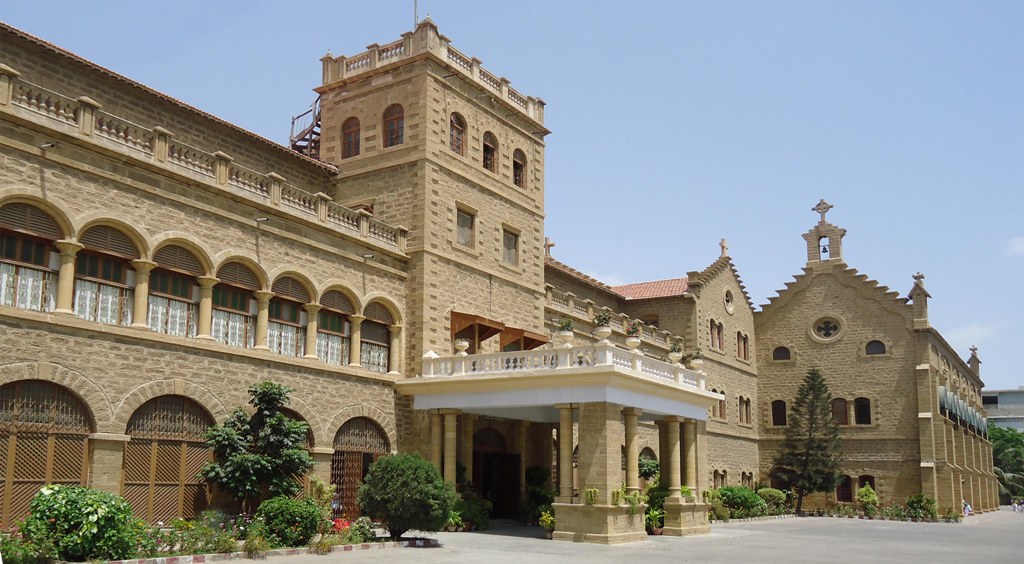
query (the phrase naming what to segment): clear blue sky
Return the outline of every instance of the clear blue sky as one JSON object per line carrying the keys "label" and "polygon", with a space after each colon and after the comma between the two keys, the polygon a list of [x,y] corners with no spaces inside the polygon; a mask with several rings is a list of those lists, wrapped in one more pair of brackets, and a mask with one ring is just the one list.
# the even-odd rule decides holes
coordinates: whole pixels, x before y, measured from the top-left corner
{"label": "clear blue sky", "polygon": [[[503,2],[419,0],[419,17],[429,14],[454,45],[523,92],[547,101],[547,234],[556,242],[555,257],[612,284],[674,277],[702,268],[718,257],[718,239],[724,236],[756,306],[762,304],[804,266],[803,234],[818,218],[810,209],[821,197],[836,205],[828,219],[848,230],[843,251],[848,264],[905,295],[917,270],[927,274],[931,321],[966,358],[968,346],[978,344],[988,389],[1024,386],[1019,356],[1024,313],[1020,292],[1024,287],[1024,1],[970,1],[634,2],[522,0]],[[0,19],[271,139],[286,142],[291,116],[308,108],[320,79],[320,55],[361,53],[367,44],[391,42],[413,26],[413,0],[329,2],[33,2],[8,0]]]}

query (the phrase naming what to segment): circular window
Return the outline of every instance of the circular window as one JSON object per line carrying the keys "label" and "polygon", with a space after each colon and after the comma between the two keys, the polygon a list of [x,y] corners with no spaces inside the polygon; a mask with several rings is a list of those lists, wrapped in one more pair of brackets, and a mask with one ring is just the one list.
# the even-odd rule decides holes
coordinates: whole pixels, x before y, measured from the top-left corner
{"label": "circular window", "polygon": [[832,340],[838,337],[842,330],[842,324],[836,319],[832,317],[823,317],[815,322],[812,327],[813,335],[820,340]]}
{"label": "circular window", "polygon": [[726,290],[725,295],[724,303],[726,309],[728,313],[732,314],[734,310],[734,298],[733,294],[730,290]]}

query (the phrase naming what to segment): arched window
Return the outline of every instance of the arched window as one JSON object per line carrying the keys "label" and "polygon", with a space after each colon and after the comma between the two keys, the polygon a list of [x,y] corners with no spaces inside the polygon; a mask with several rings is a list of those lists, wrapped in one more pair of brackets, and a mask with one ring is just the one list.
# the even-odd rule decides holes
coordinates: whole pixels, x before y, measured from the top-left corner
{"label": "arched window", "polygon": [[350,117],[343,122],[342,129],[342,159],[356,156],[360,154],[360,123],[357,117]]}
{"label": "arched window", "polygon": [[168,395],[151,399],[134,411],[125,430],[132,440],[125,444],[122,480],[122,494],[132,507],[136,516],[151,522],[168,522],[176,518],[193,519],[210,505],[210,487],[197,474],[212,458],[212,451],[205,442],[205,431],[214,424],[213,418],[201,405],[184,396]]}
{"label": "arched window", "polygon": [[833,422],[837,425],[849,425],[848,416],[848,402],[842,398],[834,398],[831,403],[831,413]]}
{"label": "arched window", "polygon": [[873,490],[877,491],[875,484],[875,477],[871,475],[862,475],[858,477],[858,489],[863,487],[868,484]]}
{"label": "arched window", "polygon": [[743,336],[742,332],[738,331],[736,333],[736,354],[737,358],[743,358]]}
{"label": "arched window", "polygon": [[871,425],[871,404],[869,399],[865,397],[859,397],[854,400],[855,422],[858,425]]}
{"label": "arched window", "polygon": [[722,486],[722,479],[721,472],[717,470],[713,470],[713,486],[716,490]]}
{"label": "arched window", "polygon": [[526,188],[526,155],[522,150],[516,149],[513,153],[513,181],[515,185],[521,188]]}
{"label": "arched window", "polygon": [[402,106],[398,104],[393,104],[386,109],[383,115],[383,128],[384,132],[383,147],[386,148],[403,144],[404,140],[404,110]]}
{"label": "arched window", "polygon": [[719,417],[722,419],[727,419],[727,409],[726,394],[725,390],[722,390],[723,398],[719,400]]}
{"label": "arched window", "polygon": [[463,117],[457,113],[452,113],[450,117],[450,150],[460,155],[465,155],[465,143],[466,123]]}
{"label": "arched window", "polygon": [[107,226],[96,226],[89,229],[80,236],[79,241],[84,247],[76,256],[76,274],[74,304],[75,313],[81,318],[106,324],[127,326],[132,323],[134,300],[134,272],[130,261],[140,257],[135,246],[125,234],[115,228]]}
{"label": "arched window", "polygon": [[234,347],[245,348],[252,348],[254,344],[256,320],[254,292],[259,289],[259,281],[255,274],[246,266],[237,262],[231,262],[222,266],[218,271],[216,277],[221,281],[213,287],[211,336],[214,340]]}
{"label": "arched window", "polygon": [[724,351],[724,326],[722,323],[718,323],[716,327],[716,331],[718,346],[718,350]]}
{"label": "arched window", "polygon": [[[712,406],[712,417],[716,418],[719,417],[719,410],[720,402],[715,402]],[[712,393],[718,393],[717,389],[712,388]]]}
{"label": "arched window", "polygon": [[322,307],[319,314],[317,341],[317,356],[324,362],[337,365],[346,365],[350,363],[349,357],[351,328],[349,320],[349,316],[355,313],[354,307],[348,297],[336,290],[330,290],[321,297],[320,303]]}
{"label": "arched window", "polygon": [[871,340],[866,345],[866,355],[881,355],[886,353],[886,348],[885,344],[880,341],[876,340]]}
{"label": "arched window", "polygon": [[710,346],[711,349],[718,349],[717,330],[717,324],[713,318],[709,322]]}
{"label": "arched window", "polygon": [[853,502],[853,489],[851,477],[847,475],[840,475],[836,490],[836,502]]}
{"label": "arched window", "polygon": [[745,360],[749,360],[750,356],[749,355],[749,336],[743,334],[742,339],[742,354],[741,358]]}
{"label": "arched window", "polygon": [[0,474],[0,518],[4,524],[14,523],[28,516],[30,501],[44,484],[86,485],[88,472],[88,438],[93,429],[91,414],[86,406],[70,389],[49,382],[34,380],[22,380],[0,386],[0,461],[6,471]]}
{"label": "arched window", "polygon": [[156,332],[182,337],[195,337],[197,328],[197,312],[198,288],[196,278],[203,275],[204,270],[196,256],[185,248],[174,245],[168,245],[159,249],[153,257],[157,265],[150,274],[147,320],[148,327]]}
{"label": "arched window", "polygon": [[786,402],[782,400],[775,400],[771,402],[772,426],[787,426],[787,417]]}
{"label": "arched window", "polygon": [[789,348],[782,346],[780,346],[773,349],[772,356],[772,361],[780,361],[791,360],[791,352]]}
{"label": "arched window", "polygon": [[331,483],[337,487],[332,507],[334,517],[339,518],[343,515],[352,518],[361,514],[361,510],[356,502],[356,493],[373,462],[390,451],[390,446],[386,434],[380,426],[370,419],[363,417],[356,417],[346,422],[335,436],[331,470]]}
{"label": "arched window", "polygon": [[484,168],[491,172],[497,172],[498,156],[498,143],[494,134],[489,131],[483,135],[482,163]]}
{"label": "arched window", "polygon": [[0,304],[38,311],[50,311],[54,309],[57,284],[56,271],[59,267],[59,260],[53,252],[53,241],[63,238],[61,230],[53,219],[44,211],[28,204],[12,203],[0,207]]}
{"label": "arched window", "polygon": [[367,305],[364,312],[365,319],[361,324],[361,359],[360,363],[363,367],[375,372],[384,373],[389,372],[390,342],[390,331],[389,326],[394,324],[393,317],[386,307],[379,303],[374,302]]}
{"label": "arched window", "polygon": [[267,344],[270,350],[282,355],[292,357],[300,357],[305,355],[306,313],[302,306],[311,302],[309,294],[302,284],[292,277],[285,276],[276,280],[272,286],[272,291],[275,295],[270,300],[268,307],[268,339]]}

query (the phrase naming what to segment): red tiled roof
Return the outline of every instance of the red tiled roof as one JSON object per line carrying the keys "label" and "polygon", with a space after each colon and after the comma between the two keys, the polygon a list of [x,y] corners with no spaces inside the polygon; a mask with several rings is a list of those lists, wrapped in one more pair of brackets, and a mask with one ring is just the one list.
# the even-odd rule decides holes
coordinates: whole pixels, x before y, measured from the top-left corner
{"label": "red tiled roof", "polygon": [[688,287],[688,277],[670,279],[621,285],[612,287],[612,290],[628,299],[638,299],[655,298],[671,296],[678,296],[684,293]]}

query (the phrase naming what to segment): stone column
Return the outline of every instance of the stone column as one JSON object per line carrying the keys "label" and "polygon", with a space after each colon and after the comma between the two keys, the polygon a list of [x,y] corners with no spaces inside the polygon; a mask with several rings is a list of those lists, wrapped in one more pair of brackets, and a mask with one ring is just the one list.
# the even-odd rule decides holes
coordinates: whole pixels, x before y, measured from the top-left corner
{"label": "stone column", "polygon": [[442,424],[442,416],[437,412],[431,412],[430,417],[431,457],[431,461],[439,473],[443,475],[442,458],[442,439],[443,435]]}
{"label": "stone column", "polygon": [[626,474],[625,481],[627,493],[635,493],[639,491],[638,480],[638,465],[639,449],[637,431],[638,416],[642,413],[642,410],[635,408],[624,408],[622,411],[624,418],[625,432],[626,460]]}
{"label": "stone column", "polygon": [[401,361],[402,357],[401,352],[401,339],[402,325],[389,325],[390,338],[389,359],[389,374],[398,375],[402,373]]}
{"label": "stone column", "polygon": [[84,248],[81,244],[67,239],[53,242],[60,252],[60,264],[58,276],[58,288],[54,313],[74,315],[73,306],[75,275],[75,259],[77,252]]}
{"label": "stone column", "polygon": [[463,422],[462,427],[462,462],[465,467],[466,476],[466,482],[472,482],[473,476],[473,450],[474,422],[480,417],[474,414],[464,414],[462,417]]}
{"label": "stone column", "polygon": [[527,446],[527,434],[529,430],[530,422],[523,420],[519,420],[516,426],[516,451],[520,456],[519,473],[520,493],[520,501],[525,500],[526,490]]}
{"label": "stone column", "polygon": [[456,410],[447,409],[440,412],[444,417],[444,459],[443,463],[444,471],[444,480],[454,485],[456,481],[457,447],[457,418],[460,411]]}
{"label": "stone column", "polygon": [[140,259],[130,261],[135,271],[134,304],[134,308],[132,328],[148,329],[148,306],[149,284],[150,272],[157,266],[155,262]]}
{"label": "stone column", "polygon": [[623,430],[621,426],[621,407],[616,404],[604,402],[588,402],[580,405],[579,428],[579,468],[580,490],[595,489],[600,490],[595,505],[611,505],[611,492],[621,487],[621,443]]}
{"label": "stone column", "polygon": [[560,413],[560,420],[558,433],[559,451],[558,475],[559,479],[559,503],[571,503],[573,494],[573,471],[572,464],[573,442],[573,411],[572,404],[555,404]]}
{"label": "stone column", "polygon": [[361,366],[361,324],[365,317],[360,315],[350,315],[349,318],[351,331],[350,338],[349,366]]}
{"label": "stone column", "polygon": [[334,449],[329,447],[316,447],[309,450],[314,462],[313,473],[325,483],[330,485]]}
{"label": "stone column", "polygon": [[697,426],[696,421],[689,419],[683,421],[682,432],[682,448],[685,459],[683,480],[685,485],[690,488],[691,494],[695,499],[699,499],[697,488],[697,440],[696,436]]}
{"label": "stone column", "polygon": [[254,344],[255,343],[254,349],[269,350],[267,343],[268,339],[268,319],[269,301],[274,296],[273,292],[262,290],[253,293],[257,301],[257,315]]}
{"label": "stone column", "polygon": [[680,458],[680,426],[681,418],[673,416],[664,417],[666,424],[667,447],[668,451],[666,455],[668,462],[668,483],[669,497],[677,499],[681,497],[680,493],[681,487]]}
{"label": "stone column", "polygon": [[667,438],[666,422],[659,420],[655,422],[658,429],[659,452],[659,486],[668,489],[668,472],[669,474]]}
{"label": "stone column", "polygon": [[216,277],[202,276],[197,278],[197,282],[200,288],[200,293],[199,310],[197,328],[197,339],[212,339],[211,333],[212,321],[212,302],[213,288],[219,281]]}
{"label": "stone column", "polygon": [[132,438],[126,434],[94,433],[89,436],[89,472],[88,487],[95,489],[120,494],[124,451],[125,445]]}
{"label": "stone column", "polygon": [[305,351],[304,358],[317,359],[318,357],[316,348],[317,344],[318,318],[318,313],[322,306],[316,303],[307,303],[302,306],[307,313],[307,319],[305,341],[304,347]]}

